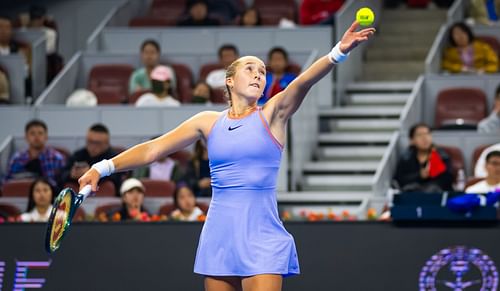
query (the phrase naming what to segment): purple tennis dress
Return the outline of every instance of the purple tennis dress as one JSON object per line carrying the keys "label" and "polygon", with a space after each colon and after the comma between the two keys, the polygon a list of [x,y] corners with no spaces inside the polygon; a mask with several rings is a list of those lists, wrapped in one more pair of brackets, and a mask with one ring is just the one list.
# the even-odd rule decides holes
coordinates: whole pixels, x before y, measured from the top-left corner
{"label": "purple tennis dress", "polygon": [[209,155],[213,193],[209,210],[200,237],[194,268],[195,273],[214,276],[250,276],[260,274],[280,274],[285,277],[301,273],[293,237],[285,229],[279,217],[275,190],[282,149],[281,145],[272,135],[260,107],[256,111],[240,119],[229,118],[227,109],[216,122],[207,138],[207,146]]}

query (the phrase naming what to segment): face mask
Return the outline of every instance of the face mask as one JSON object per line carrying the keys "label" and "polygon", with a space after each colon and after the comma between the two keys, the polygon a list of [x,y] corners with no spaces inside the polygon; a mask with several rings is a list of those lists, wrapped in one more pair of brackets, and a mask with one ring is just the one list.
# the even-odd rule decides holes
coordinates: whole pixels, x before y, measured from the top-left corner
{"label": "face mask", "polygon": [[163,82],[155,80],[152,80],[151,83],[152,87],[151,89],[152,93],[156,94],[158,95],[163,93],[165,89],[164,84]]}
{"label": "face mask", "polygon": [[193,96],[192,99],[192,103],[207,103],[208,101],[205,97],[201,96]]}

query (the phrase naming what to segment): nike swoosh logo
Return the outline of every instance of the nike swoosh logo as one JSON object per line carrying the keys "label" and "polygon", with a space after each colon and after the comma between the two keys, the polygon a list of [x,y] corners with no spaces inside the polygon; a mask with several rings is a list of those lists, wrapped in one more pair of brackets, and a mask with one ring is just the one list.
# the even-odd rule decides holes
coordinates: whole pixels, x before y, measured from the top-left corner
{"label": "nike swoosh logo", "polygon": [[230,131],[234,130],[242,126],[243,125],[239,125],[235,127],[233,127],[229,126],[228,129]]}

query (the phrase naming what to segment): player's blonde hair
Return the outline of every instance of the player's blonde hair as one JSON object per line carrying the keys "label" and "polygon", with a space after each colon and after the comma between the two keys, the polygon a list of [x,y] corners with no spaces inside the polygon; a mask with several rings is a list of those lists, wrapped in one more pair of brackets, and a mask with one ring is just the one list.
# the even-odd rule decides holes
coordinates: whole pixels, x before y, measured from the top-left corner
{"label": "player's blonde hair", "polygon": [[[237,68],[241,63],[241,58],[239,58],[229,65],[226,70],[225,79],[230,78],[235,76]],[[230,106],[232,106],[232,101],[231,88],[226,83],[225,90],[225,96],[228,100]]]}

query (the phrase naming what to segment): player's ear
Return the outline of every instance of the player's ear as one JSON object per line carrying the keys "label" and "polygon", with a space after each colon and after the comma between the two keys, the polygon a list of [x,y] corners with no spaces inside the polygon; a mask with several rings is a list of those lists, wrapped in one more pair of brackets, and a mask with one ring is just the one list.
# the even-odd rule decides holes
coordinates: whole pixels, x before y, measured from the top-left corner
{"label": "player's ear", "polygon": [[234,81],[232,77],[228,77],[230,78],[226,78],[226,85],[230,87],[233,87],[234,85]]}

